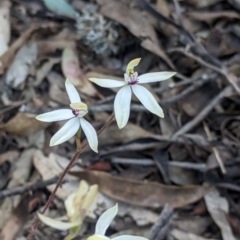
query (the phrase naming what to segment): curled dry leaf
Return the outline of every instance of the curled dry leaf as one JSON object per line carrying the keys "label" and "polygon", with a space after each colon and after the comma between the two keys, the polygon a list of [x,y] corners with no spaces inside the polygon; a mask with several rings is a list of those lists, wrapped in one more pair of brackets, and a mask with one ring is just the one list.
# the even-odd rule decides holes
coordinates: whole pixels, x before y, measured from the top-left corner
{"label": "curled dry leaf", "polygon": [[222,198],[216,188],[212,188],[204,197],[207,208],[212,218],[218,227],[220,228],[223,240],[236,240],[232,232],[232,230],[228,222],[226,216],[226,212],[227,214],[229,210],[229,206],[227,201],[223,196]]}
{"label": "curled dry leaf", "polygon": [[167,203],[174,208],[179,208],[200,200],[207,192],[210,188],[207,186],[185,186],[183,187],[169,186],[154,182],[145,182],[129,180],[124,178],[119,177],[115,177],[105,173],[96,171],[85,171],[81,172],[72,172],[71,174],[85,180],[90,184],[98,184],[100,192],[117,201],[121,201],[127,203],[138,206],[154,208],[158,208],[162,207]]}
{"label": "curled dry leaf", "polygon": [[15,134],[21,136],[29,136],[50,125],[51,124],[47,123],[41,122],[35,119],[35,115],[30,114],[26,113],[17,113],[17,115],[16,115],[6,123],[0,125],[0,130],[5,131],[9,133]]}
{"label": "curled dry leaf", "polygon": [[9,68],[7,72],[6,79],[6,84],[12,88],[16,89],[21,90],[23,89],[25,84],[24,83],[29,73],[30,68],[32,64],[36,61],[37,57],[37,48],[35,43],[31,43],[33,44],[26,44],[21,47],[17,53],[13,62]]}
{"label": "curled dry leaf", "polygon": [[8,1],[2,1],[0,5],[0,56],[1,56],[6,52],[8,48],[8,44],[10,40],[10,23],[9,18],[10,2]]}
{"label": "curled dry leaf", "polygon": [[97,92],[90,81],[84,76],[81,69],[80,70],[80,65],[79,60],[77,55],[77,51],[75,48],[74,44],[71,45],[65,48],[62,54],[62,70],[64,74],[65,78],[67,78],[77,87],[80,92],[90,96],[96,96]]}
{"label": "curled dry leaf", "polygon": [[0,56],[0,74],[3,74],[5,69],[9,66],[11,62],[14,57],[15,53],[25,42],[30,36],[34,30],[35,30],[39,27],[37,25],[33,24],[21,35],[19,37],[2,56]]}

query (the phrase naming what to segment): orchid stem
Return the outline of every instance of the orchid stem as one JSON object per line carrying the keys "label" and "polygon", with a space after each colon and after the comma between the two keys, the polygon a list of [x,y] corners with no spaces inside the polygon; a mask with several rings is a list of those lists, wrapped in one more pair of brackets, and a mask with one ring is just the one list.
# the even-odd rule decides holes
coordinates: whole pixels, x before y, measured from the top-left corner
{"label": "orchid stem", "polygon": [[[67,173],[71,168],[74,163],[79,156],[82,150],[87,146],[88,146],[88,142],[87,141],[82,144],[82,146],[81,147],[80,139],[79,137],[79,144],[80,144],[79,146],[77,141],[77,149],[74,155],[67,166],[61,174],[52,193],[51,194],[41,213],[42,214],[44,214],[49,207],[52,202],[59,187],[64,179],[64,178]],[[111,124],[114,119],[114,113],[112,113],[108,120],[97,133],[98,136]],[[32,238],[41,220],[37,219],[34,224],[28,236],[27,235],[27,240],[32,240]],[[76,138],[76,142],[78,137],[78,135]]]}
{"label": "orchid stem", "polygon": [[76,135],[76,139],[77,151],[81,151],[82,147],[81,149],[81,128],[80,128],[77,133]]}

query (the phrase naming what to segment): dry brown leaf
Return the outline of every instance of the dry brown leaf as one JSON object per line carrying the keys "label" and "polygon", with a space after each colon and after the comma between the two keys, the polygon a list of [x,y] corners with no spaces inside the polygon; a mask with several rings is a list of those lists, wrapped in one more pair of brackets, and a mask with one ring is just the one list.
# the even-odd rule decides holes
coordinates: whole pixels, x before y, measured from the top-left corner
{"label": "dry brown leaf", "polygon": [[142,15],[140,11],[136,11],[136,10],[128,7],[120,1],[114,0],[97,0],[97,2],[101,7],[100,11],[103,15],[120,23],[125,27],[135,36],[141,40],[141,46],[146,49],[162,58],[173,70],[175,68],[172,62],[159,45],[157,36],[155,31],[153,27],[146,18]]}
{"label": "dry brown leaf", "polygon": [[[106,130],[102,132],[100,136],[98,137],[100,145],[121,143],[126,143],[135,140],[135,139],[146,138],[154,137],[154,134],[145,130],[142,128],[129,122],[123,129],[119,129],[117,125],[115,124],[110,125]],[[109,137],[110,135],[111,137],[111,138]]]}
{"label": "dry brown leaf", "polygon": [[[210,83],[206,84],[197,90],[186,96],[182,101],[182,107],[185,112],[190,116],[196,116],[212,99],[214,95],[218,92],[217,85],[214,83]],[[198,101],[195,100],[198,99]]]}
{"label": "dry brown leaf", "polygon": [[89,96],[94,96],[98,95],[96,90],[92,84],[83,74],[82,70],[80,69],[80,65],[77,53],[76,47],[72,44],[65,48],[62,54],[62,70],[64,74],[65,78],[67,78],[77,87],[80,92],[85,94]]}
{"label": "dry brown leaf", "polygon": [[173,219],[173,225],[178,229],[183,231],[190,232],[197,235],[200,235],[207,230],[207,229],[212,223],[212,219],[208,216],[201,216],[197,215],[199,216],[194,216],[182,218],[179,218]]}
{"label": "dry brown leaf", "polygon": [[185,185],[194,184],[194,185],[199,183],[199,177],[197,173],[197,171],[195,171],[192,169],[188,169],[180,168],[176,166],[174,166],[168,165],[169,175],[170,180],[174,183],[178,185]]}
{"label": "dry brown leaf", "polygon": [[33,209],[39,201],[39,197],[35,194],[33,195],[29,195],[25,196],[14,210],[8,220],[6,221],[4,226],[0,234],[0,239],[3,240],[15,240],[17,236],[20,232],[22,232],[24,226],[28,219],[28,215]]}
{"label": "dry brown leaf", "polygon": [[135,206],[129,205],[131,204],[120,203],[119,206],[119,210],[118,215],[122,217],[129,216],[131,216],[138,226],[145,226],[151,224],[153,224],[158,220],[159,214],[149,209],[144,209],[141,207]]}
{"label": "dry brown leaf", "polygon": [[0,154],[0,164],[4,163],[5,161],[9,161],[11,162],[17,159],[20,153],[17,151],[11,150],[13,151],[9,151],[2,154]]}
{"label": "dry brown leaf", "polygon": [[[208,7],[224,0],[200,0],[202,1],[196,0],[179,0],[182,2],[188,2],[186,3],[194,5],[194,7],[199,8],[203,8]],[[232,0],[228,0],[230,1]]]}
{"label": "dry brown leaf", "polygon": [[73,175],[85,180],[90,184],[94,184],[97,183],[101,192],[115,200],[127,203],[138,206],[154,208],[158,208],[162,207],[167,203],[174,208],[179,208],[200,200],[207,192],[210,188],[206,186],[187,186],[183,187],[169,186],[154,182],[144,182],[129,180],[124,178],[111,176],[111,175],[103,172],[93,171],[84,171],[82,172],[72,172]]}
{"label": "dry brown leaf", "polygon": [[15,134],[21,136],[29,136],[44,128],[45,128],[51,124],[52,123],[46,123],[36,120],[35,117],[36,115],[26,113],[22,113],[20,112],[7,122],[8,123],[2,124],[0,126],[0,130],[5,131],[9,133]]}
{"label": "dry brown leaf", "polygon": [[[168,5],[168,1],[166,0],[157,0],[156,3],[156,10],[162,14],[164,16],[170,19],[172,12],[169,6]],[[158,24],[159,24],[161,29],[164,29],[164,31],[167,36],[171,36],[176,35],[177,31],[176,30],[172,25],[164,23],[165,22],[158,21],[157,25]]]}
{"label": "dry brown leaf", "polygon": [[[34,165],[35,167],[41,175],[43,179],[43,180],[47,180],[53,177],[54,176],[58,176],[63,170],[58,163],[57,158],[64,158],[56,154],[50,153],[50,155],[48,156],[44,156],[44,155],[40,150],[36,150],[34,154],[33,159]],[[61,188],[59,188],[56,194],[56,196],[64,200],[72,193],[76,191],[78,187],[79,181],[74,180],[74,178],[66,175],[65,179],[67,180],[71,180],[71,182],[68,182],[61,185]],[[56,184],[53,184],[47,187],[48,190],[52,192],[55,187]]]}
{"label": "dry brown leaf", "polygon": [[48,82],[49,80],[50,86],[49,95],[51,99],[55,101],[64,105],[69,105],[69,98],[66,92],[64,84],[65,83],[65,79],[61,75],[54,71],[51,71],[47,76]]}
{"label": "dry brown leaf", "polygon": [[54,65],[60,62],[60,58],[49,58],[38,70],[37,68],[36,76],[36,80],[33,84],[34,86],[38,86],[48,74],[51,70]]}
{"label": "dry brown leaf", "polygon": [[218,227],[220,228],[223,240],[236,240],[232,232],[232,230],[228,222],[225,214],[229,212],[229,206],[227,201],[223,196],[222,198],[216,188],[212,188],[204,197],[207,208],[212,218]]}
{"label": "dry brown leaf", "polygon": [[37,57],[37,48],[35,43],[30,43],[32,44],[25,44],[20,48],[16,54],[14,59],[10,67],[8,68],[6,76],[6,84],[12,88],[19,90],[23,90],[25,85],[25,81],[29,73],[31,67],[34,62],[36,61]]}
{"label": "dry brown leaf", "polygon": [[10,47],[0,58],[0,74],[3,74],[5,69],[9,66],[14,57],[15,53],[25,42],[30,36],[34,30],[36,30],[38,26],[36,25],[32,25],[21,35],[20,36]]}
{"label": "dry brown leaf", "polygon": [[[20,185],[25,184],[28,179],[31,172],[32,164],[32,156],[36,149],[32,148],[33,149],[28,149],[24,150],[20,157],[17,161],[15,165],[11,180],[8,185],[8,189],[16,187]],[[0,230],[4,224],[5,225],[6,221],[9,217],[11,214],[13,208],[17,206],[20,201],[21,196],[20,195],[10,198],[6,198],[0,207],[0,217],[1,215],[0,222]]]}
{"label": "dry brown leaf", "polygon": [[54,38],[50,40],[45,40],[39,41],[35,44],[37,44],[38,54],[39,52],[39,57],[45,57],[45,56],[55,52],[55,51],[59,49],[63,49],[68,46],[69,42],[69,40],[63,39],[56,39]]}
{"label": "dry brown leaf", "polygon": [[9,22],[10,14],[10,2],[5,0],[1,2],[0,7],[0,56],[1,56],[6,52],[8,48],[8,44],[10,40],[10,20]]}
{"label": "dry brown leaf", "polygon": [[210,12],[206,12],[198,11],[200,12],[194,11],[190,11],[192,12],[188,12],[184,13],[191,19],[195,19],[194,20],[210,22],[216,20],[218,18],[223,19],[221,18],[240,19],[240,14],[237,13],[233,11],[224,11]]}
{"label": "dry brown leaf", "polygon": [[173,229],[170,234],[176,239],[179,240],[184,240],[182,239],[187,240],[213,240],[215,239],[210,239],[204,238],[200,236],[190,233],[182,231],[177,229]]}

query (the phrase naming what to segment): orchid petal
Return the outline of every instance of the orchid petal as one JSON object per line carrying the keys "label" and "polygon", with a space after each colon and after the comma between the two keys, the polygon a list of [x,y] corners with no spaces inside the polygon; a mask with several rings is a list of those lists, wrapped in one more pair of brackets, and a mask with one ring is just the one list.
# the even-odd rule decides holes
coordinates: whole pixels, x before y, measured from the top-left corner
{"label": "orchid petal", "polygon": [[52,146],[60,144],[68,140],[74,136],[76,134],[80,127],[80,123],[79,118],[73,118],[66,122],[61,129],[57,131],[51,139],[50,142],[50,146]]}
{"label": "orchid petal", "polygon": [[98,185],[96,184],[91,186],[90,186],[89,190],[84,199],[84,201],[82,207],[82,208],[85,212],[84,214],[86,215],[88,212],[94,200],[95,199],[98,192]]}
{"label": "orchid petal", "polygon": [[93,78],[89,78],[89,80],[102,87],[109,88],[121,87],[125,85],[127,84],[123,81],[114,80],[110,79],[105,79]]}
{"label": "orchid petal", "polygon": [[155,72],[151,73],[147,73],[139,76],[138,79],[139,83],[142,84],[146,83],[162,81],[166,80],[170,78],[176,74],[176,72]]}
{"label": "orchid petal", "polygon": [[87,240],[109,240],[111,239],[107,237],[102,235],[97,235],[95,234],[87,238]]}
{"label": "orchid petal", "polygon": [[41,114],[37,116],[36,117],[37,120],[45,122],[51,122],[65,120],[75,117],[74,116],[72,112],[72,110],[68,109],[60,109],[62,110],[57,110],[42,114]]}
{"label": "orchid petal", "polygon": [[81,102],[81,99],[79,94],[74,86],[68,78],[65,82],[65,85],[67,93],[71,103]]}
{"label": "orchid petal", "polygon": [[129,118],[130,112],[130,104],[132,92],[131,91],[131,87],[127,85],[127,86],[122,87],[118,92],[115,98],[114,103],[114,107],[115,115],[118,126],[120,129],[124,127],[127,123]]}
{"label": "orchid petal", "polygon": [[110,225],[112,221],[115,217],[117,215],[118,209],[118,204],[115,205],[115,206],[108,209],[100,216],[97,222],[95,230],[95,235],[100,235],[104,236],[107,229]]}
{"label": "orchid petal", "polygon": [[162,109],[157,102],[153,96],[145,87],[138,85],[133,85],[132,88],[133,91],[136,96],[147,110],[148,110],[154,114],[155,114],[158,116],[163,118],[164,116],[163,110]]}
{"label": "orchid petal", "polygon": [[80,118],[81,127],[89,143],[90,148],[97,153],[98,151],[98,141],[97,134],[95,130],[91,124],[83,118]]}
{"label": "orchid petal", "polygon": [[111,239],[112,240],[147,240],[149,239],[140,236],[126,235],[122,235]]}
{"label": "orchid petal", "polygon": [[134,67],[136,67],[139,63],[141,59],[142,58],[138,58],[131,60],[128,64],[126,69],[126,73],[129,74],[133,74],[134,72]]}
{"label": "orchid petal", "polygon": [[38,213],[37,214],[38,216],[41,221],[45,224],[53,228],[60,230],[67,230],[80,225],[80,222],[79,221],[71,222],[64,222],[53,219],[46,216],[42,214]]}

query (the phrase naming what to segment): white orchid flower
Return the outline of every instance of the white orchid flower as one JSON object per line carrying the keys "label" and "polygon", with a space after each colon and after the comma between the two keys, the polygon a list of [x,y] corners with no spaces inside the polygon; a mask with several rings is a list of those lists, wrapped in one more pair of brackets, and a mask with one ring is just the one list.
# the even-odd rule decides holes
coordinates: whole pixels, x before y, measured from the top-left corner
{"label": "white orchid flower", "polygon": [[157,102],[151,93],[144,87],[139,84],[141,84],[161,81],[166,80],[175,75],[177,72],[158,72],[148,73],[138,76],[138,72],[134,72],[134,67],[138,65],[141,59],[140,57],[129,62],[127,66],[126,72],[124,76],[125,81],[121,81],[109,79],[88,78],[89,80],[102,87],[111,88],[122,87],[118,92],[114,101],[114,108],[116,120],[119,128],[123,128],[127,123],[129,118],[130,110],[130,104],[132,93],[133,92],[147,110],[158,116],[163,118],[164,114],[162,109]]}
{"label": "white orchid flower", "polygon": [[79,129],[82,129],[85,134],[90,146],[93,151],[98,152],[98,141],[96,132],[92,125],[88,121],[83,118],[87,113],[88,109],[87,105],[81,102],[81,99],[76,89],[72,83],[67,79],[65,83],[66,90],[69,97],[71,103],[70,106],[71,109],[64,109],[52,111],[47,113],[41,114],[36,117],[37,120],[45,122],[51,122],[64,120],[68,120],[61,129],[54,134],[50,141],[50,146],[58,145],[70,139],[77,133]]}
{"label": "white orchid flower", "polygon": [[[110,225],[112,221],[116,215],[118,211],[118,205],[116,204],[115,206],[105,211],[100,217],[97,222],[95,230],[95,234],[87,238],[87,240],[110,240],[105,234],[107,229]],[[127,235],[123,235],[110,239],[113,240],[147,240],[149,239],[139,236]]]}

